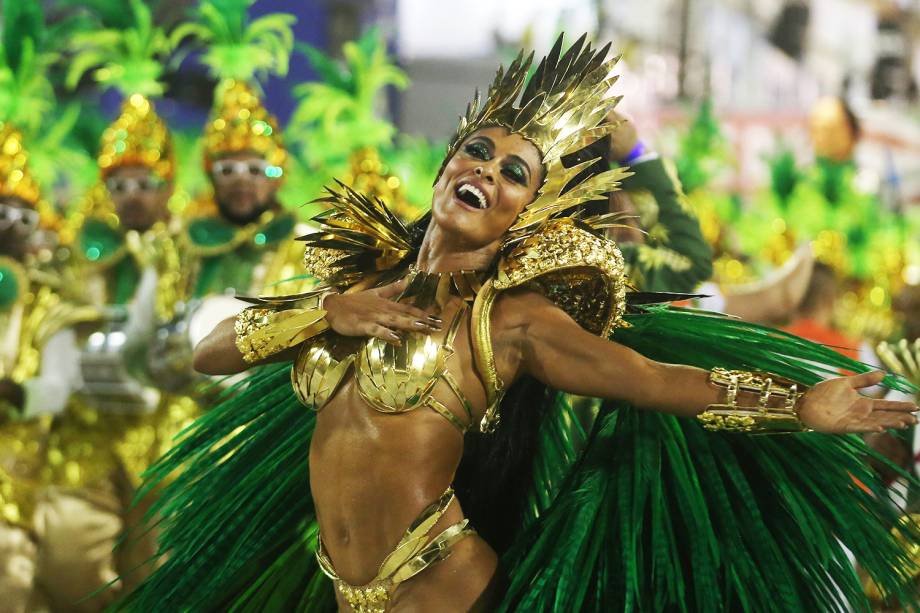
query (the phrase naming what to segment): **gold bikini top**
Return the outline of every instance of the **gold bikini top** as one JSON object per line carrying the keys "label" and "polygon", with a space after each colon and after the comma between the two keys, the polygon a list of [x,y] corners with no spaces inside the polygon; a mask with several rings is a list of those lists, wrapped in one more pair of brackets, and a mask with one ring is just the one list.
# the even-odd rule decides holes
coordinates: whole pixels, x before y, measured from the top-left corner
{"label": "gold bikini top", "polygon": [[[341,336],[328,329],[304,341],[296,359],[291,375],[293,388],[302,403],[318,411],[331,399],[353,367],[358,394],[375,410],[385,413],[404,413],[426,406],[444,417],[463,434],[473,422],[472,406],[462,391],[459,383],[450,371],[448,362],[455,352],[453,342],[471,303],[482,287],[481,275],[470,270],[443,274],[422,272],[413,267],[409,269],[407,286],[398,300],[425,310],[434,306],[440,311],[451,296],[459,296],[462,300],[441,341],[424,332],[409,332],[400,345],[394,345],[377,338],[358,339]],[[276,312],[266,309],[249,309],[246,316],[237,320],[238,338],[245,338],[250,358],[265,353],[266,346],[259,346],[259,330],[263,318],[275,316]],[[441,380],[456,398],[466,414],[463,421],[434,396],[434,389]],[[300,308],[313,306],[302,302]]]}

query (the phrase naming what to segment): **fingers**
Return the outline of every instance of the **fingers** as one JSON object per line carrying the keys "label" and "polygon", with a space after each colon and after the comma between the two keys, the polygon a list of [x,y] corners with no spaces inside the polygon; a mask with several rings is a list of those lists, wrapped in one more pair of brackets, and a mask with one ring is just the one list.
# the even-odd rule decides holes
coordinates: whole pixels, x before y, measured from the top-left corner
{"label": "fingers", "polygon": [[372,324],[367,331],[368,336],[375,337],[380,339],[386,342],[398,345],[401,344],[401,337],[395,331],[380,324]]}
{"label": "fingers", "polygon": [[875,411],[867,418],[853,422],[847,426],[846,431],[850,433],[860,433],[881,432],[887,429],[904,429],[916,424],[917,420],[915,416],[899,411]]}
{"label": "fingers", "polygon": [[428,320],[432,323],[439,324],[443,321],[441,318],[430,314],[419,308],[408,304],[391,303],[393,310],[419,320]]}
{"label": "fingers", "polygon": [[885,376],[884,371],[874,371],[867,373],[863,373],[847,377],[847,379],[854,389],[858,389],[877,385],[882,382]]}
{"label": "fingers", "polygon": [[392,283],[382,286],[371,291],[375,293],[381,298],[390,299],[396,297],[404,291],[409,281],[405,278],[404,278]]}
{"label": "fingers", "polygon": [[398,312],[421,321],[428,321],[428,323],[440,324],[442,320],[438,317],[428,314],[424,310],[412,305],[393,302],[392,299],[398,297],[404,290],[407,283],[405,279],[373,290],[381,298],[386,300],[390,303],[383,308]]}
{"label": "fingers", "polygon": [[441,330],[441,324],[430,320],[425,316],[422,320],[415,316],[399,312],[390,311],[377,313],[376,322],[392,329],[410,331],[434,332]]}
{"label": "fingers", "polygon": [[872,410],[879,411],[913,412],[918,410],[917,405],[911,402],[905,401],[899,401],[879,399],[880,400],[872,400]]}

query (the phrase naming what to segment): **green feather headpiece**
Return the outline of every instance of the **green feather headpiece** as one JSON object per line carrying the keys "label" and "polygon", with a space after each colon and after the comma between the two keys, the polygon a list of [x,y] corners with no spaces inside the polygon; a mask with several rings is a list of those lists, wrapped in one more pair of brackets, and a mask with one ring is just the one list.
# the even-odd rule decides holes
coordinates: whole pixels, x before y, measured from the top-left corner
{"label": "green feather headpiece", "polygon": [[283,76],[287,74],[290,54],[294,44],[292,26],[296,21],[296,16],[286,13],[273,13],[248,22],[247,10],[256,0],[203,0],[194,13],[194,20],[180,25],[171,33],[171,40],[175,45],[190,35],[206,48],[202,60],[214,77],[221,81],[230,79],[249,83],[268,74]]}
{"label": "green feather headpiece", "polygon": [[2,3],[3,26],[0,53],[0,121],[11,123],[27,132],[34,132],[55,106],[54,90],[47,74],[48,67],[60,57],[58,53],[44,49],[46,34],[42,9],[38,2],[26,0],[7,0]]}
{"label": "green feather headpiece", "polygon": [[[330,158],[343,158],[353,151],[366,147],[379,148],[390,144],[396,131],[392,123],[378,116],[376,105],[381,90],[388,85],[403,89],[409,85],[408,76],[388,59],[384,42],[378,31],[372,28],[355,41],[346,42],[343,46],[344,65],[315,48],[305,44],[299,46],[322,80],[299,84],[291,90],[298,103],[287,129],[300,140],[308,143],[316,137],[327,140],[321,150]],[[311,154],[316,148],[310,147],[306,153]],[[316,160],[324,163],[332,160]]]}
{"label": "green feather headpiece", "polygon": [[161,81],[165,65],[164,61],[173,50],[172,42],[163,29],[154,25],[151,12],[142,0],[130,0],[129,4],[133,18],[133,26],[123,29],[108,28],[75,34],[72,38],[71,47],[75,54],[67,74],[66,83],[71,88],[76,86],[83,74],[91,70],[93,78],[105,88],[114,87],[126,97],[137,93],[146,97],[162,95],[165,89]]}

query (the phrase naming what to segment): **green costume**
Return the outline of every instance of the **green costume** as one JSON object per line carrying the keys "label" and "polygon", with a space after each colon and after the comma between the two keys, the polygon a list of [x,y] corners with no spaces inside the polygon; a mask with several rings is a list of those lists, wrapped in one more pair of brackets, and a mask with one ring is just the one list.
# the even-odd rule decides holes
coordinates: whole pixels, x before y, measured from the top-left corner
{"label": "green costume", "polygon": [[640,225],[648,234],[644,244],[623,243],[621,249],[627,262],[630,276],[640,288],[650,291],[691,292],[700,283],[708,280],[712,273],[712,249],[702,236],[699,222],[683,191],[676,173],[666,160],[657,158],[637,163],[629,168],[633,175],[624,179],[621,187],[630,197],[638,210]]}
{"label": "green costume", "polygon": [[[219,217],[202,217],[191,221],[186,228],[180,242],[185,264],[183,270],[190,282],[187,295],[192,298],[201,298],[213,294],[224,294],[231,290],[241,295],[255,295],[274,292],[269,284],[300,276],[301,255],[296,248],[292,250],[292,239],[296,238],[296,220],[293,214],[286,212],[267,212],[256,222],[240,227]],[[290,284],[282,284],[276,291],[290,290]]]}

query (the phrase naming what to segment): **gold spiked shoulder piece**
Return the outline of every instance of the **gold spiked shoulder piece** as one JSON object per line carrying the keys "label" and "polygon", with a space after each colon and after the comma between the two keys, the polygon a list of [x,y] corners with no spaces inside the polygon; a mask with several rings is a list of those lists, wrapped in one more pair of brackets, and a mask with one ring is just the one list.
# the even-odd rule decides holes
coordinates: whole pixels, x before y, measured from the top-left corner
{"label": "gold spiked shoulder piece", "polygon": [[[804,394],[795,382],[772,375],[715,368],[710,375],[710,383],[724,390],[725,398],[723,403],[712,405],[697,417],[706,430],[748,433],[776,433],[809,431],[798,418],[797,403]],[[757,395],[756,402],[744,403],[738,394]]]}
{"label": "gold spiked shoulder piece", "polygon": [[392,269],[412,251],[412,243],[408,230],[380,199],[368,197],[356,191],[338,181],[341,192],[327,186],[325,196],[317,200],[331,206],[330,210],[313,219],[321,227],[319,231],[300,238],[306,245],[304,263],[308,273],[333,286],[343,288],[353,285],[371,274]]}
{"label": "gold spiked shoulder piece", "polygon": [[493,287],[498,291],[526,285],[544,295],[564,310],[583,327],[594,334],[607,337],[616,327],[622,326],[626,305],[626,280],[623,256],[614,242],[595,234],[585,225],[572,218],[560,218],[547,223],[540,231],[527,238],[501,260]]}

